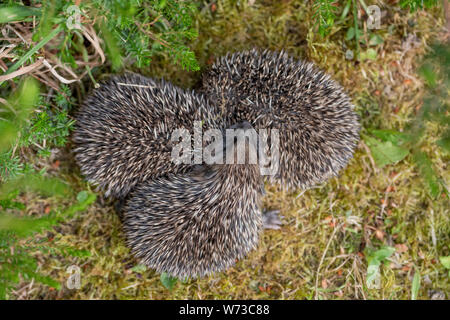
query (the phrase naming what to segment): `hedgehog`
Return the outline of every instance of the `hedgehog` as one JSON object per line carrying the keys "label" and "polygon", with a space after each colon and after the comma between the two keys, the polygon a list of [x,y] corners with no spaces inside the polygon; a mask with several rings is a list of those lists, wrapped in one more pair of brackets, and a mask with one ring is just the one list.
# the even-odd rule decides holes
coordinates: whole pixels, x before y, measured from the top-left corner
{"label": "hedgehog", "polygon": [[[181,279],[203,277],[215,272],[223,271],[245,256],[257,246],[263,223],[263,217],[260,207],[260,202],[264,187],[258,164],[249,162],[250,157],[246,157],[246,161],[240,164],[235,161],[231,163],[206,165],[197,165],[187,173],[174,173],[138,184],[131,193],[125,205],[123,226],[128,245],[135,256],[144,264],[149,267]],[[249,141],[245,153],[256,151],[256,145]],[[244,122],[231,127],[246,130],[249,124]],[[227,152],[235,141],[227,141],[224,145]]]}
{"label": "hedgehog", "polygon": [[[74,136],[76,158],[84,175],[111,195],[123,197],[129,194],[124,210],[124,231],[132,251],[142,262],[160,272],[166,272],[179,278],[200,277],[226,269],[256,247],[264,216],[260,209],[260,199],[263,192],[262,178],[255,164],[180,165],[171,161],[172,142],[170,136],[174,128],[192,128],[194,121],[202,120],[205,128],[225,128],[233,124],[248,121],[257,129],[277,129],[279,133],[280,164],[277,174],[268,177],[269,181],[276,181],[288,188],[306,188],[322,182],[337,174],[351,159],[359,137],[359,122],[349,98],[340,85],[310,63],[295,60],[284,53],[252,50],[228,55],[218,60],[203,78],[202,93],[186,92],[163,81],[159,82],[135,75],[114,78],[90,96],[77,117],[77,125]],[[279,219],[271,225],[277,228]]]}
{"label": "hedgehog", "polygon": [[91,182],[96,184],[109,196],[122,200],[138,183],[171,173],[188,172],[192,165],[171,161],[171,153],[174,143],[170,140],[174,129],[181,128],[192,130],[195,121],[202,121],[202,129],[223,128],[220,115],[213,105],[202,95],[183,90],[165,81],[156,81],[137,74],[127,74],[113,77],[104,83],[89,96],[75,116],[76,122],[73,137],[75,158],[83,175]]}
{"label": "hedgehog", "polygon": [[266,177],[270,182],[279,182],[285,189],[309,188],[325,181],[343,169],[352,157],[359,138],[359,121],[349,97],[341,86],[328,75],[317,68],[311,63],[294,59],[283,52],[261,51],[254,49],[249,51],[239,52],[219,58],[203,76],[201,91],[219,106],[226,109],[223,113],[225,125],[242,121],[248,121],[257,129],[265,128],[270,130],[277,129],[279,133],[279,169],[277,173]]}

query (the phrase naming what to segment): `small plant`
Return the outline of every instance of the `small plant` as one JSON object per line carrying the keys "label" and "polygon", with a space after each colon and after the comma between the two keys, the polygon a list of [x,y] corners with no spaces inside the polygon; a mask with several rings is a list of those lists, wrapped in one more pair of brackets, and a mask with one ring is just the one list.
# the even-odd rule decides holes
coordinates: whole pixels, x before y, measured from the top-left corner
{"label": "small plant", "polygon": [[420,287],[421,277],[420,272],[416,269],[414,273],[413,282],[412,280],[411,296],[411,300],[416,300],[419,292]]}
{"label": "small plant", "polygon": [[437,123],[443,130],[442,136],[438,139],[437,143],[444,152],[450,153],[450,134],[448,110],[448,91],[450,68],[450,47],[447,45],[437,45],[432,48],[432,52],[426,57],[422,66],[419,71],[425,81],[427,88],[422,105],[416,117],[412,120],[407,128],[402,132],[394,130],[369,130],[370,135],[364,135],[363,137],[370,149],[375,162],[380,168],[401,161],[410,154],[412,159],[416,165],[423,179],[426,188],[432,198],[436,198],[440,194],[442,189],[446,192],[448,197],[448,191],[443,180],[437,176],[429,157],[421,148],[422,140],[425,135],[425,130],[428,123]]}
{"label": "small plant", "polygon": [[21,24],[20,31],[26,30],[30,33],[22,35],[18,44],[5,43],[9,46],[8,52],[12,62],[6,62],[7,69],[0,79],[0,85],[5,85],[5,81],[26,73],[34,73],[44,67],[50,69],[52,77],[39,75],[44,83],[56,85],[54,80],[67,84],[78,81],[87,74],[95,84],[92,72],[93,68],[106,62],[105,51],[111,60],[113,68],[117,69],[124,64],[140,67],[147,66],[154,55],[168,55],[185,70],[198,70],[199,66],[193,53],[184,43],[197,37],[197,32],[192,26],[192,17],[198,9],[192,1],[158,0],[140,2],[142,1],[95,0],[79,2],[79,7],[71,1],[53,0],[33,1],[34,5],[24,6],[14,1],[7,5],[0,6],[0,23],[9,23],[9,28],[4,30],[13,38],[21,34],[13,27],[17,24]]}
{"label": "small plant", "polygon": [[368,288],[379,288],[380,284],[380,264],[386,262],[389,257],[395,252],[395,248],[389,247],[384,247],[377,250],[371,250],[367,248],[365,252],[367,258],[368,264],[366,280],[366,284]]}
{"label": "small plant", "polygon": [[93,18],[98,17],[97,23],[107,39],[106,44],[111,55],[118,52],[124,56],[131,55],[134,59],[137,67],[148,66],[153,55],[167,53],[186,70],[198,70],[199,66],[194,54],[185,44],[185,40],[191,40],[197,37],[197,32],[192,26],[192,17],[198,10],[192,1],[156,0],[143,2],[139,1],[117,1],[95,0],[90,4],[86,5],[86,14]]}
{"label": "small plant", "polygon": [[175,285],[176,284],[178,279],[174,277],[172,277],[166,273],[162,273],[160,277],[160,280],[164,287],[165,287],[169,290],[172,290]]}
{"label": "small plant", "polygon": [[440,257],[439,258],[440,262],[444,267],[447,271],[448,269],[448,275],[450,278],[450,256],[442,256]]}
{"label": "small plant", "polygon": [[328,34],[330,29],[334,23],[336,18],[336,14],[338,10],[337,6],[335,6],[336,2],[335,0],[316,0],[313,6],[314,12],[313,18],[315,19],[319,34],[323,37]]}
{"label": "small plant", "polygon": [[438,1],[439,0],[402,0],[400,1],[400,5],[403,9],[404,8],[408,7],[409,8],[411,12],[417,11],[419,9],[430,8],[437,5]]}
{"label": "small plant", "polygon": [[[0,25],[5,39],[0,40],[0,64],[4,72],[0,74],[0,95],[9,99],[0,99],[0,299],[7,298],[11,289],[22,280],[34,280],[58,289],[60,284],[38,272],[33,252],[56,252],[77,256],[84,255],[74,248],[48,245],[29,240],[29,236],[49,229],[84,209],[95,200],[95,196],[87,191],[80,192],[74,200],[71,189],[59,180],[47,176],[45,167],[36,164],[49,157],[58,147],[65,146],[74,123],[69,113],[76,102],[72,90],[78,89],[78,98],[87,91],[80,80],[88,76],[96,87],[94,73],[98,67],[107,68],[107,60],[113,70],[134,66],[139,68],[148,66],[155,56],[166,56],[186,70],[198,70],[199,66],[193,53],[185,43],[198,35],[193,26],[192,16],[198,11],[193,1],[158,0],[144,1],[93,0],[89,1],[35,0],[25,5],[20,1],[11,0],[0,6]],[[75,204],[58,206],[40,218],[25,216],[27,208],[20,198],[25,194],[57,198]],[[42,83],[48,89],[41,92]],[[76,82],[78,86],[68,87]]]}
{"label": "small plant", "polygon": [[[85,210],[95,199],[95,195],[90,194],[84,199],[66,208],[62,207],[55,210],[47,215],[38,218],[20,217],[14,214],[4,212],[4,210],[22,211],[26,208],[21,202],[12,201],[18,192],[30,187],[30,180],[35,182],[35,192],[43,192],[49,195],[60,197],[67,197],[68,187],[57,179],[44,178],[37,175],[26,176],[26,184],[18,181],[11,181],[8,185],[16,190],[12,193],[5,192],[3,187],[0,193],[0,241],[0,300],[8,297],[8,291],[22,280],[29,281],[33,279],[56,289],[60,289],[60,283],[50,277],[40,274],[37,270],[37,263],[32,254],[37,251],[41,253],[49,252],[78,257],[89,256],[89,252],[65,246],[51,246],[41,241],[26,240],[29,236],[50,229],[62,221],[69,219],[77,212]],[[49,192],[49,187],[54,190]]]}
{"label": "small plant", "polygon": [[[319,34],[323,37],[328,36],[334,25],[343,26],[346,31],[345,41],[355,41],[356,59],[361,61],[368,60],[375,60],[377,56],[377,52],[373,47],[383,43],[383,38],[373,30],[367,30],[368,36],[366,38],[362,27],[360,27],[361,22],[358,17],[360,16],[361,8],[368,17],[371,13],[367,5],[364,0],[346,0],[342,1],[332,0],[315,0],[313,6],[314,13],[313,16]],[[399,4],[401,8],[409,8],[411,12],[426,8],[430,8],[438,4],[438,0],[402,0]],[[349,50],[347,54],[348,59],[353,59],[353,51]],[[361,46],[365,46],[365,50],[361,52]],[[348,23],[347,19],[353,19]]]}
{"label": "small plant", "polygon": [[24,193],[37,194],[48,197],[57,197],[61,199],[70,197],[71,192],[69,187],[58,179],[46,177],[43,171],[36,171],[30,166],[19,166],[20,160],[16,157],[11,157],[20,147],[27,147],[31,144],[45,143],[48,139],[48,145],[59,145],[64,144],[68,129],[67,121],[66,113],[60,113],[59,123],[54,123],[44,109],[41,113],[33,114],[33,110],[39,102],[39,88],[37,82],[30,78],[24,80],[8,100],[3,101],[4,108],[0,122],[0,153],[2,160],[0,167],[2,171],[2,183],[0,187],[0,299],[5,299],[8,295],[9,290],[22,280],[34,280],[48,285],[55,288],[59,288],[59,283],[47,276],[41,275],[37,270],[37,264],[31,253],[37,250],[43,252],[52,250],[72,255],[81,254],[75,249],[64,247],[53,247],[25,239],[31,235],[49,229],[64,219],[68,219],[76,212],[83,210],[96,199],[93,194],[88,194],[73,205],[67,207],[61,206],[41,217],[35,218],[24,216],[26,206],[17,198]]}

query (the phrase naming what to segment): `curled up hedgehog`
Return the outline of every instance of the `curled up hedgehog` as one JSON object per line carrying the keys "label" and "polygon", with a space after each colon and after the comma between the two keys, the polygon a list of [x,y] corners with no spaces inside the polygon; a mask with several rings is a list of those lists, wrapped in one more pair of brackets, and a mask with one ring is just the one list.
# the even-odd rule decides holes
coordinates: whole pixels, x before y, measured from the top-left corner
{"label": "curled up hedgehog", "polygon": [[[124,210],[124,231],[131,250],[141,261],[150,267],[177,277],[198,277],[224,270],[256,247],[263,222],[277,228],[280,222],[274,215],[262,215],[260,208],[260,199],[263,193],[263,181],[258,166],[253,164],[218,164],[182,165],[173,163],[170,158],[173,145],[169,137],[173,130],[180,127],[192,129],[194,121],[202,120],[205,128],[225,129],[234,126],[248,130],[249,124],[257,129],[279,130],[279,169],[277,174],[265,177],[288,188],[306,188],[322,182],[337,174],[350,160],[359,138],[359,122],[349,98],[340,85],[310,63],[295,60],[284,53],[252,50],[221,57],[204,76],[201,93],[183,91],[166,82],[159,82],[137,75],[128,75],[114,78],[98,89],[88,98],[78,114],[74,138],[76,159],[88,180],[97,184],[109,195],[126,199]],[[249,149],[256,150],[258,146],[249,144]]]}
{"label": "curled up hedgehog", "polygon": [[359,121],[348,96],[342,87],[327,74],[317,69],[312,63],[297,60],[282,52],[262,51],[254,50],[239,52],[219,58],[204,76],[202,91],[216,104],[225,108],[225,124],[247,121],[257,129],[279,129],[279,173],[267,177],[270,182],[277,182],[288,189],[307,188],[325,181],[343,169],[352,157],[359,138]]}
{"label": "curled up hedgehog", "polygon": [[[247,253],[256,248],[263,223],[263,215],[260,208],[260,201],[264,187],[258,164],[251,163],[249,154],[256,152],[257,145],[249,141],[247,149],[243,149],[246,155],[244,164],[233,161],[228,164],[224,162],[210,165],[198,165],[187,174],[174,174],[141,183],[131,194],[124,208],[124,231],[131,250],[144,264],[159,271],[168,273],[179,278],[189,278],[201,277],[229,268],[239,259],[245,257]],[[224,144],[223,155],[231,149],[236,159],[239,148],[236,144],[246,142],[230,140]],[[232,127],[244,130],[251,128],[248,123],[243,122]]]}
{"label": "curled up hedgehog", "polygon": [[204,129],[223,127],[222,121],[215,109],[202,95],[183,90],[165,81],[158,81],[136,74],[126,74],[113,77],[104,83],[87,98],[76,115],[76,122],[73,137],[75,158],[83,174],[88,181],[96,184],[109,196],[116,198],[124,198],[138,183],[171,173],[184,172],[188,171],[190,166],[185,164],[178,164],[171,161],[172,145],[171,136],[173,131],[178,128],[193,129],[195,121],[202,121]]}
{"label": "curled up hedgehog", "polygon": [[[77,121],[73,137],[75,158],[87,179],[97,184],[109,196],[123,200],[123,223],[125,235],[132,252],[148,266],[178,277],[198,277],[226,269],[256,247],[263,220],[270,227],[277,227],[276,223],[268,218],[272,214],[261,215],[260,200],[264,188],[257,164],[215,165],[190,165],[175,163],[171,160],[172,142],[171,135],[176,128],[192,129],[195,121],[202,120],[204,128],[222,128],[223,122],[217,110],[202,96],[191,92],[187,92],[168,83],[160,82],[135,74],[112,77],[91,94],[76,115]],[[244,122],[231,127],[248,129],[248,125]]]}

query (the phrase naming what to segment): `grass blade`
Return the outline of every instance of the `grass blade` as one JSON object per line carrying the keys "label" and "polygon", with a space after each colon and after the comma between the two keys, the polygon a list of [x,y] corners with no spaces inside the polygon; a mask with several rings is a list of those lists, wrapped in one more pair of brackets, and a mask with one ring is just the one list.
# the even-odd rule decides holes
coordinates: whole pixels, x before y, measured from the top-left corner
{"label": "grass blade", "polygon": [[[25,54],[12,66],[3,74],[8,74],[13,72],[18,69],[21,65],[35,53],[40,49],[52,39],[60,32],[64,29],[63,28],[60,24],[58,27],[54,29],[35,46]],[[0,86],[2,83],[4,82],[0,82]]]}
{"label": "grass blade", "polygon": [[41,12],[39,8],[35,8],[19,5],[13,5],[11,6],[4,6],[0,7],[0,23],[6,23],[14,21],[21,21],[30,16],[40,16]]}

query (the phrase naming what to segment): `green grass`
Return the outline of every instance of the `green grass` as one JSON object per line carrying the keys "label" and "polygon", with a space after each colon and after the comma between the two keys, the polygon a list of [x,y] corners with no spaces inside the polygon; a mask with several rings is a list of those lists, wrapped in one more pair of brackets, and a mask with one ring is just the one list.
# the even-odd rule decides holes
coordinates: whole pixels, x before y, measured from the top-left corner
{"label": "green grass", "polygon": [[[97,201],[85,211],[52,230],[37,236],[38,240],[48,245],[67,246],[91,252],[90,256],[64,255],[58,252],[51,254],[37,250],[32,252],[38,263],[39,271],[61,282],[61,289],[51,289],[46,285],[21,281],[10,298],[81,299],[389,299],[428,299],[440,297],[450,298],[449,271],[439,259],[450,255],[450,220],[448,198],[442,187],[437,198],[431,197],[411,153],[399,162],[378,168],[365,140],[360,140],[354,158],[340,176],[317,188],[305,191],[284,192],[277,186],[267,185],[267,195],[264,199],[264,209],[280,208],[284,224],[281,230],[263,232],[258,249],[227,271],[201,280],[178,281],[170,291],[162,284],[160,274],[140,268],[125,245],[120,222],[111,203],[99,196]],[[368,134],[368,129],[382,129],[405,130],[422,106],[426,88],[417,70],[430,45],[442,37],[443,14],[440,7],[414,13],[386,6],[387,13],[380,30],[366,30],[360,21],[359,28],[364,31],[360,39],[346,40],[347,32],[355,24],[351,14],[342,21],[337,20],[324,38],[317,33],[312,6],[302,1],[257,1],[250,7],[246,1],[216,1],[216,6],[203,4],[192,22],[200,35],[189,43],[200,65],[200,72],[187,72],[174,63],[171,54],[156,55],[146,68],[128,67],[136,71],[157,78],[164,78],[186,88],[197,88],[203,72],[214,58],[230,52],[256,47],[287,51],[291,56],[312,61],[329,73],[347,89],[360,115],[364,134]],[[428,122],[419,147],[428,156],[437,175],[447,185],[449,180],[449,156],[437,143],[446,129],[437,122]],[[40,165],[70,184],[74,191],[90,189],[81,177],[71,154],[69,143],[53,157],[40,160]],[[27,204],[27,214],[42,215],[46,206],[55,200],[24,194],[17,200]],[[80,290],[70,290],[65,285],[68,275],[66,271],[70,265],[79,265],[82,271]],[[371,48],[377,53],[375,59],[347,60],[344,55],[348,49],[356,51],[359,46],[362,53]],[[379,288],[367,288],[368,265],[378,265]],[[93,74],[97,80],[108,75],[108,69],[93,68]],[[389,257],[381,256],[379,250],[387,247],[395,249]],[[367,45],[374,34],[383,40],[371,46]]]}

